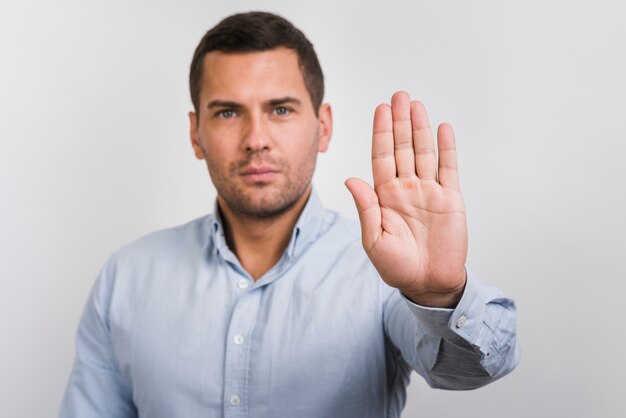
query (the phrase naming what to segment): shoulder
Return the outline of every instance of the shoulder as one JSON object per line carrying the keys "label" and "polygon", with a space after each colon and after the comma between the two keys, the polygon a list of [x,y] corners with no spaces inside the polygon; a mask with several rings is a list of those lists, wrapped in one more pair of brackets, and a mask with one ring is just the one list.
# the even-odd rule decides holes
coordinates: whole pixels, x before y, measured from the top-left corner
{"label": "shoulder", "polygon": [[180,225],[155,231],[145,235],[129,243],[124,245],[112,254],[109,261],[113,261],[116,265],[120,263],[125,264],[131,262],[143,262],[161,260],[165,258],[172,258],[181,253],[191,253],[199,251],[202,248],[206,247],[209,238],[213,215],[206,215]]}
{"label": "shoulder", "polygon": [[[128,305],[133,303],[134,297],[145,292],[153,287],[154,283],[161,283],[172,275],[173,271],[181,264],[200,257],[209,240],[209,230],[212,223],[212,215],[206,215],[184,224],[169,228],[155,231],[139,238],[123,246],[109,256],[100,272],[94,287],[94,296],[104,301],[109,300],[117,300],[118,304]],[[108,302],[102,302],[105,307]]]}
{"label": "shoulder", "polygon": [[332,259],[340,260],[341,263],[348,263],[354,268],[370,269],[371,264],[363,248],[361,240],[361,230],[359,222],[345,217],[339,213],[331,210],[326,210],[325,222],[322,228],[314,246],[319,254],[323,254]]}
{"label": "shoulder", "polygon": [[339,213],[333,210],[325,209],[324,218],[318,239],[330,239],[334,241],[340,242],[348,246],[354,245],[356,243],[360,243],[361,237],[361,231],[359,222],[345,217]]}

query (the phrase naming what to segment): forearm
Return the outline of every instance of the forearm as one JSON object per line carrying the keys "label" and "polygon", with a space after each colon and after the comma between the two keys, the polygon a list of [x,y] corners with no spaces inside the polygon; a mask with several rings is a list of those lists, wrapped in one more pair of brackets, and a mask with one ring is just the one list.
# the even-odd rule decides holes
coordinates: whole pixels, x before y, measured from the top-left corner
{"label": "forearm", "polygon": [[432,387],[460,390],[477,388],[505,375],[515,367],[519,360],[519,352],[516,342],[516,313],[514,301],[503,296],[496,288],[481,284],[469,274],[464,292],[455,309],[430,308],[414,304],[404,296],[405,302],[417,322],[416,337],[413,344],[404,342],[407,347],[402,350],[405,357],[412,365],[427,381]]}

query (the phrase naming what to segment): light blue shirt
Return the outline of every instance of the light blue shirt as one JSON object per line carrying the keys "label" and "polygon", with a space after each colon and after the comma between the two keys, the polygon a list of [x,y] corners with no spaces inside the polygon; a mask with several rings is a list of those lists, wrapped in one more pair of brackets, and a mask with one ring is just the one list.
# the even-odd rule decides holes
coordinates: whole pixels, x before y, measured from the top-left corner
{"label": "light blue shirt", "polygon": [[418,307],[382,281],[361,246],[359,225],[323,208],[313,192],[293,231],[290,242],[279,262],[255,283],[226,244],[220,216],[209,215],[175,228],[156,232],[131,243],[112,255],[102,270],[88,300],[78,329],[76,357],[60,412],[61,418],[117,417],[184,418],[207,417],[343,417],[399,417],[405,402],[405,388],[412,368],[434,387],[452,389],[478,388],[508,373],[518,362],[519,354],[515,340],[515,303],[495,288],[479,283],[470,272],[463,296],[455,310]]}

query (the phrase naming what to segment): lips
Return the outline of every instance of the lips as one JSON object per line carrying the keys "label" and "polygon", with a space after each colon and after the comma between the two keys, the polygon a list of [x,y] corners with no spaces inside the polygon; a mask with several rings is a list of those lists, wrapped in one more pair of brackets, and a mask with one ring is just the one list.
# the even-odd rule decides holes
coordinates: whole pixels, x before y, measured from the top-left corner
{"label": "lips", "polygon": [[249,166],[244,169],[240,174],[244,181],[248,183],[269,183],[275,178],[279,171],[278,170],[268,166]]}

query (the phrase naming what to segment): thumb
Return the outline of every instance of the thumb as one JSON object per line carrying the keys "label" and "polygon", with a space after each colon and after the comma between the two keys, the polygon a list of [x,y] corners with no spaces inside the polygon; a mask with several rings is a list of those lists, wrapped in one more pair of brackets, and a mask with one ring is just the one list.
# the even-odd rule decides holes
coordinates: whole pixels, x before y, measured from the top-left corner
{"label": "thumb", "polygon": [[370,250],[378,239],[382,231],[381,216],[381,212],[378,200],[378,196],[371,186],[362,180],[357,178],[349,178],[345,183],[353,198],[357,209],[361,225],[362,239],[363,245],[366,251]]}

